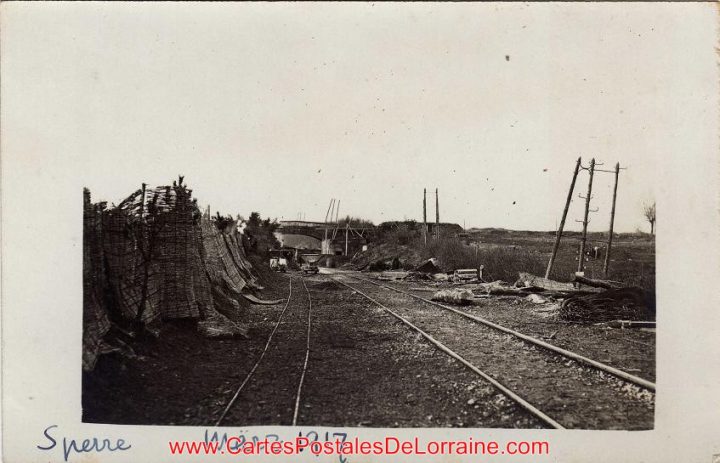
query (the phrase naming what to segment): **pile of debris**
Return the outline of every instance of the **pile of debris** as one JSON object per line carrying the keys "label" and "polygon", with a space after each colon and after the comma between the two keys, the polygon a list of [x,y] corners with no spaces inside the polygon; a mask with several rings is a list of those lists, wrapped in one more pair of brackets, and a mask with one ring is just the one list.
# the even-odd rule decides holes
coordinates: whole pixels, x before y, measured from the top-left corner
{"label": "pile of debris", "polygon": [[378,279],[387,281],[402,280],[424,280],[447,281],[447,275],[442,272],[438,265],[437,259],[431,258],[415,268],[408,270],[401,270],[396,267],[390,270],[382,271],[378,278]]}
{"label": "pile of debris", "polygon": [[535,304],[552,303],[553,311],[547,309],[562,320],[580,323],[599,323],[618,320],[633,321],[647,321],[654,320],[655,310],[654,297],[639,288],[627,287],[618,282],[603,280],[592,280],[576,274],[574,282],[559,282],[520,271],[518,281],[512,284],[499,280],[488,282],[482,280],[482,268],[457,270],[452,274],[444,273],[436,259],[429,259],[408,270],[400,270],[396,257],[393,261],[389,261],[378,279],[388,281],[416,281],[423,280],[435,282],[435,286],[442,285],[442,282],[452,282],[454,287],[439,290],[432,296],[432,300],[462,305],[471,304],[473,299],[497,296],[511,296],[520,297]]}
{"label": "pile of debris", "polygon": [[580,294],[593,294],[598,291],[592,288],[586,290],[578,289],[571,283],[560,282],[540,277],[520,271],[518,280],[512,285],[501,280],[497,280],[492,282],[480,283],[477,287],[481,292],[487,295],[500,296],[513,296],[526,297],[531,294],[541,294],[542,296],[550,298],[561,299]]}
{"label": "pile of debris", "polygon": [[446,289],[438,291],[432,296],[431,300],[459,305],[467,305],[471,304],[474,298],[474,295],[472,291],[468,289],[458,289],[454,288],[452,289]]}
{"label": "pile of debris", "polygon": [[475,269],[457,269],[451,274],[444,272],[440,266],[438,259],[434,258],[430,258],[414,268],[407,270],[395,270],[383,271],[377,278],[381,280],[401,280],[420,281],[424,280],[438,282],[450,282],[456,285],[476,284],[482,282],[482,273],[483,267]]}
{"label": "pile of debris", "polygon": [[559,316],[562,320],[584,323],[600,323],[620,320],[629,321],[650,321],[655,319],[655,306],[654,295],[636,287],[623,287],[621,283],[604,280],[591,280],[577,275],[574,280],[579,283],[601,288],[601,292],[588,295],[578,295],[565,299],[560,307]]}
{"label": "pile of debris", "polygon": [[257,291],[262,289],[241,245],[235,221],[204,216],[200,212],[191,190],[186,187],[181,176],[173,185],[147,189],[145,185],[116,206],[108,208],[106,202],[92,203],[88,189],[84,190],[83,289],[83,370],[93,370],[99,353],[113,351],[111,331],[128,333],[132,336],[140,333],[157,335],[163,321],[183,319],[197,321],[198,331],[207,336],[244,336],[247,332],[242,304]]}
{"label": "pile of debris", "polygon": [[599,323],[618,320],[639,321],[654,320],[655,309],[653,296],[639,288],[631,287],[624,287],[621,283],[607,280],[593,280],[576,275],[573,283],[559,282],[520,272],[518,281],[513,286],[501,281],[480,284],[479,288],[487,295],[520,296],[531,302],[538,304],[550,301],[561,301],[557,315],[561,320],[582,323]]}
{"label": "pile of debris", "polygon": [[585,323],[592,323],[607,322],[616,320],[645,321],[654,320],[654,314],[649,308],[643,291],[639,288],[620,288],[607,290],[597,294],[582,296],[574,296],[563,301],[559,310],[559,315],[562,320]]}
{"label": "pile of debris", "polygon": [[358,270],[378,271],[403,269],[408,270],[412,269],[422,264],[424,260],[416,250],[409,246],[385,243],[378,245],[370,245],[369,249],[356,254],[348,266]]}
{"label": "pile of debris", "polygon": [[[603,280],[592,280],[578,275],[572,283],[559,282],[521,272],[517,281],[512,285],[502,281],[485,282],[472,286],[477,298],[485,298],[493,296],[513,296],[520,297],[535,304],[544,304],[550,301],[552,307],[557,309],[551,311],[561,320],[579,323],[597,323],[612,322],[620,320],[630,322],[651,321],[655,319],[655,306],[654,295],[635,287],[626,287],[618,282]],[[434,296],[434,300],[441,300],[457,303],[460,294],[449,295],[441,291]]]}

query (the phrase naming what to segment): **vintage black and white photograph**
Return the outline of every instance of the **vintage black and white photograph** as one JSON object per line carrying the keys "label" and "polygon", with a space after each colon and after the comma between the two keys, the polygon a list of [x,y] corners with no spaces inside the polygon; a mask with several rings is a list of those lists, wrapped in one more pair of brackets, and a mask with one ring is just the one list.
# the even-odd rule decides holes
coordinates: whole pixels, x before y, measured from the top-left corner
{"label": "vintage black and white photograph", "polygon": [[720,242],[720,109],[717,5],[711,3],[541,2],[13,2],[0,2],[0,293],[2,460],[10,462],[280,461],[350,463],[390,461],[605,462],[720,462],[719,314]]}
{"label": "vintage black and white photograph", "polygon": [[452,7],[408,8],[389,14],[366,5],[362,15],[338,12],[329,23],[307,8],[269,9],[257,15],[238,7],[222,17],[150,17],[144,31],[126,27],[133,15],[107,18],[107,28],[78,39],[78,47],[97,51],[96,40],[108,51],[78,77],[89,82],[85,96],[97,110],[78,115],[87,132],[80,149],[97,154],[77,195],[83,202],[83,303],[82,420],[94,423],[164,425],[529,428],[645,430],[654,428],[655,378],[655,170],[658,132],[667,129],[655,116],[663,102],[657,97],[659,49],[650,15],[616,17],[600,7],[574,11],[572,25],[540,9],[503,6],[463,16]]}

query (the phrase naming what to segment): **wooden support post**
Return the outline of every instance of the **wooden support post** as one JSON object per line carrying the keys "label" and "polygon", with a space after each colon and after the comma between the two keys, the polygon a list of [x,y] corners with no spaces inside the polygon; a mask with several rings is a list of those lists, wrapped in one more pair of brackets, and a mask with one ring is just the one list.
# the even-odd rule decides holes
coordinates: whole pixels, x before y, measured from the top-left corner
{"label": "wooden support post", "polygon": [[613,237],[614,223],[615,209],[616,205],[617,191],[619,176],[619,172],[620,168],[619,163],[616,163],[615,172],[615,180],[613,193],[613,197],[611,209],[609,232],[608,241],[604,262],[603,272],[606,278],[608,277],[610,259]]}
{"label": "wooden support post", "polygon": [[578,272],[582,272],[584,267],[584,258],[587,236],[587,232],[589,209],[592,191],[593,175],[594,177],[595,158],[591,160],[589,171],[589,178],[587,194],[585,204],[585,209],[583,223],[583,227],[582,238],[580,246],[580,253],[578,261]]}
{"label": "wooden support post", "polygon": [[545,274],[545,278],[548,279],[552,269],[557,253],[563,232],[565,222],[571,201],[574,188],[581,163],[581,159],[580,156],[577,160],[567,197],[560,224],[557,230],[556,237],[551,256]]}
{"label": "wooden support post", "polygon": [[141,191],[140,212],[140,219],[143,220],[145,202],[146,194],[146,183],[142,183]]}

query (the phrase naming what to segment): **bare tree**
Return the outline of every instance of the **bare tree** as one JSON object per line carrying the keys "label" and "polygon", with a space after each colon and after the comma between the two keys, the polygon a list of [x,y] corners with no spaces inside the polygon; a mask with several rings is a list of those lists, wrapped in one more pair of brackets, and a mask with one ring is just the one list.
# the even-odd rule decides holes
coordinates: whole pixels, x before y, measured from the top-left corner
{"label": "bare tree", "polygon": [[646,219],[650,224],[651,230],[651,234],[655,235],[654,234],[654,226],[656,219],[656,203],[654,202],[651,204],[646,204],[644,207],[644,215]]}

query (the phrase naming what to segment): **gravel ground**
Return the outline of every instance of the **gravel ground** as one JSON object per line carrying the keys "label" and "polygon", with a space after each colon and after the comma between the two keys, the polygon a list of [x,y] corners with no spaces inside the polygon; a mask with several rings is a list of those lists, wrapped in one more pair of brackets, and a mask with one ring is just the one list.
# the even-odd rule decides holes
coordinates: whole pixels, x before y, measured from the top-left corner
{"label": "gravel ground", "polygon": [[[290,424],[305,353],[308,297],[299,283],[303,277],[312,299],[311,351],[301,399],[298,425],[364,427],[492,427],[533,428],[546,426],[457,361],[444,354],[392,316],[363,297],[333,282],[330,275],[303,276],[292,273],[267,275],[263,299],[287,298],[289,278],[293,278],[293,296],[267,354],[223,423],[228,426]],[[132,359],[103,355],[94,373],[83,375],[83,421],[121,424],[212,425],[259,357],[285,303],[269,306],[250,306],[250,339],[207,339],[198,335],[193,324],[167,323],[159,339],[133,346],[138,356]],[[420,310],[419,302],[373,286],[380,299],[393,295],[388,304],[422,320],[431,333],[474,363],[508,379],[507,384],[568,427],[612,429],[651,429],[653,396],[571,363],[568,367],[559,359],[453,318],[428,309]],[[543,322],[531,304],[500,300],[482,302],[467,309],[533,335],[545,335],[557,331],[554,343],[600,360],[606,360],[598,351],[612,357],[614,364],[654,371],[654,363],[642,362],[654,344],[654,333],[600,329],[591,337],[594,328]],[[634,342],[620,345],[615,332]],[[622,356],[623,349],[633,351]]]}
{"label": "gravel ground", "polygon": [[[224,426],[261,425],[273,424],[280,425],[292,425],[296,396],[306,352],[307,324],[309,305],[308,294],[303,283],[303,276],[292,277],[292,292],[287,309],[281,320],[265,355],[245,387],[223,421]],[[239,386],[239,382],[231,389],[226,390],[218,400],[224,408]],[[269,318],[270,326],[265,326],[264,332],[274,327],[277,317]],[[217,408],[213,416],[222,409]],[[267,339],[263,334],[262,338]]]}
{"label": "gravel ground", "polygon": [[[550,309],[553,303],[535,304],[522,298],[510,296],[484,299],[476,299],[473,305],[461,308],[472,314],[585,356],[651,381],[656,379],[656,359],[655,345],[656,332],[637,329],[621,329],[564,322],[556,319]],[[428,299],[433,295],[432,291],[418,291],[417,288],[438,289],[431,285],[414,282],[381,282],[398,288]]]}
{"label": "gravel ground", "polygon": [[463,366],[409,330],[393,317],[345,288],[330,282],[327,277],[320,275],[309,286],[315,304],[312,334],[312,349],[303,396],[303,406],[299,423],[332,426],[401,427],[542,427],[539,422]]}
{"label": "gravel ground", "polygon": [[654,417],[654,394],[605,374],[529,344],[519,339],[471,321],[459,315],[390,290],[342,276],[344,280],[395,311],[513,390],[567,428],[594,429],[652,429]]}
{"label": "gravel ground", "polygon": [[[210,339],[201,337],[193,323],[164,323],[160,338],[132,345],[138,357],[130,359],[111,355],[101,356],[93,373],[83,373],[82,389],[83,421],[99,423],[161,425],[188,425],[213,424],[212,417],[220,405],[216,402],[220,392],[235,388],[253,365],[253,361],[263,348],[267,337],[264,326],[281,311],[283,304],[273,306],[250,306],[250,338]],[[287,297],[287,281],[279,275],[270,274],[266,279],[262,297],[269,300]]]}

